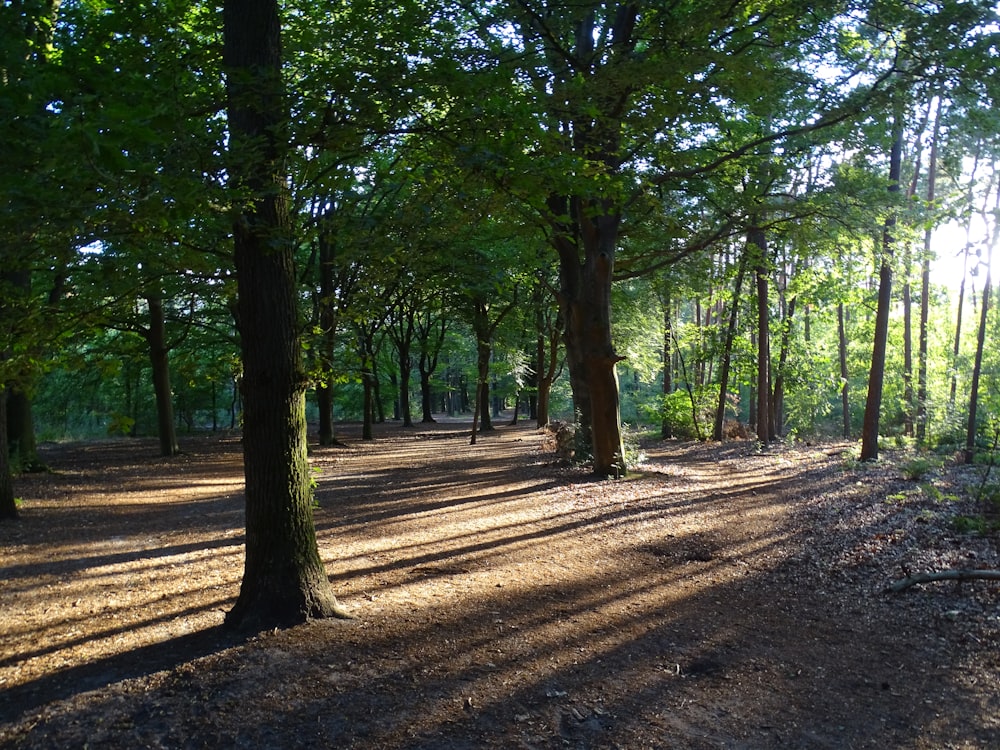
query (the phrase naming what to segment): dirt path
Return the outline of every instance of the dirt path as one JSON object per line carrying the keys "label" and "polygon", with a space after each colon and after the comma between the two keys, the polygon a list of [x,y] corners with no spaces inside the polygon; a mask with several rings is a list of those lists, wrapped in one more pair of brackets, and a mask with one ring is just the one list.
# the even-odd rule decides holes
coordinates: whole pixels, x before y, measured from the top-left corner
{"label": "dirt path", "polygon": [[238,643],[218,628],[238,589],[242,563],[241,471],[238,441],[198,439],[178,461],[153,460],[154,445],[117,443],[48,449],[56,474],[23,479],[24,519],[0,528],[0,747],[192,747],[501,748],[984,748],[1000,746],[1000,587],[994,583],[936,584],[889,596],[881,590],[902,568],[998,567],[996,538],[955,534],[950,520],[969,509],[969,501],[940,500],[967,479],[956,468],[920,485],[905,481],[889,462],[873,468],[852,466],[844,444],[756,453],[750,444],[649,446],[640,473],[622,482],[596,482],[558,463],[532,428],[504,428],[471,447],[457,425],[384,430],[375,443],[365,445],[346,430],[347,448],[316,449],[319,544],[339,597],[359,616],[352,622],[318,622]]}

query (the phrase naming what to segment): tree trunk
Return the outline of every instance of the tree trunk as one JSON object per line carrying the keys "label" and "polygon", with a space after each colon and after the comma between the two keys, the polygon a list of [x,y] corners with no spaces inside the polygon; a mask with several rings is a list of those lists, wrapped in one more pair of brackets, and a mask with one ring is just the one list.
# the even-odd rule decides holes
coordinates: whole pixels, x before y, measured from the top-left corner
{"label": "tree trunk", "polygon": [[914,406],[915,402],[913,384],[912,312],[912,299],[910,279],[911,272],[910,251],[907,249],[903,272],[904,273],[902,296],[904,325],[903,326],[903,356],[904,360],[903,373],[904,389],[903,398],[904,436],[913,437],[914,433]]}
{"label": "tree trunk", "polygon": [[[1000,235],[1000,228],[995,221],[988,240],[985,264],[987,268],[982,297],[979,328],[977,334],[977,345],[970,388],[969,409],[966,438],[965,457],[965,463],[970,464],[974,463],[976,452],[978,394],[981,375],[989,306],[991,297],[991,265],[994,248]],[[994,209],[994,216],[1000,216],[1000,184],[998,184]]]}
{"label": "tree trunk", "polygon": [[673,366],[672,342],[673,336],[673,307],[669,282],[664,282],[662,295],[660,300],[663,314],[663,349],[662,362],[663,366],[662,387],[663,410],[661,422],[661,439],[669,439],[673,438],[672,424],[667,409],[667,400],[673,390]]}
{"label": "tree trunk", "polygon": [[[896,218],[894,214],[886,218],[882,240],[882,256],[880,265],[878,295],[872,357],[868,383],[868,391],[862,431],[862,445],[860,458],[863,462],[878,459],[878,443],[885,365],[888,340],[888,327],[891,302],[892,272],[892,259],[895,240],[893,234],[896,224]],[[902,119],[898,114],[894,119],[892,144],[890,156],[889,192],[899,192],[900,186],[902,147]]]}
{"label": "tree trunk", "polygon": [[491,355],[491,336],[492,332],[488,315],[488,306],[484,303],[477,301],[473,305],[472,323],[473,331],[476,337],[476,347],[477,359],[476,363],[477,375],[476,403],[474,409],[480,420],[480,432],[486,432],[493,430],[490,408],[489,395],[489,370]]}
{"label": "tree trunk", "polygon": [[336,296],[336,287],[334,279],[334,267],[333,246],[325,231],[321,231],[319,239],[319,271],[320,279],[319,324],[321,330],[318,356],[321,378],[316,388],[317,403],[319,414],[319,443],[323,446],[337,445],[333,415],[333,361],[337,321]]}
{"label": "tree trunk", "polygon": [[234,225],[234,254],[238,285],[238,314],[243,365],[244,434],[243,439],[246,486],[246,547],[244,572],[239,597],[225,619],[229,626],[254,631],[317,617],[347,616],[335,597],[319,555],[312,515],[312,496],[306,450],[305,393],[307,382],[299,336],[296,279],[284,173],[286,107],[281,73],[280,23],[277,0],[224,0],[224,59],[227,70],[230,176],[241,212]]}
{"label": "tree trunk", "polygon": [[[539,428],[544,427],[548,424],[550,416],[551,388],[559,370],[559,342],[563,328],[561,315],[553,312],[551,306],[547,305],[543,308],[544,302],[539,299],[536,310],[536,355],[537,367],[535,408],[533,416]],[[541,285],[539,285],[539,295],[541,298]]]}
{"label": "tree trunk", "polygon": [[560,258],[560,298],[565,326],[564,338],[575,410],[578,418],[577,443],[578,455],[592,455],[594,475],[605,477],[621,477],[626,471],[621,427],[617,363],[623,359],[614,349],[611,332],[611,283],[620,216],[607,214],[592,216],[590,209],[583,209],[575,199],[574,213],[581,227],[579,234],[581,247],[567,233],[557,235],[555,239]]}
{"label": "tree trunk", "polygon": [[431,377],[437,368],[439,354],[443,344],[447,327],[446,322],[443,317],[437,320],[420,318],[415,325],[419,347],[418,368],[420,376],[422,423],[434,423],[432,412],[432,400]]}
{"label": "tree trunk", "polygon": [[793,297],[788,303],[782,326],[780,348],[777,369],[777,373],[775,377],[771,402],[771,423],[774,431],[773,438],[784,434],[784,412],[783,408],[784,388],[784,376],[791,344],[791,332],[797,297]]}
{"label": "tree trunk", "polygon": [[[969,227],[967,223],[966,234],[966,242],[963,254],[963,272],[959,287],[956,315],[955,333],[953,342],[949,398],[949,407],[954,408],[957,395],[957,375],[958,369],[962,328],[962,320],[969,252],[971,245],[969,241]],[[967,221],[971,224],[971,216]]]}
{"label": "tree trunk", "polygon": [[[14,495],[12,474],[9,455],[9,446],[7,440],[7,433],[5,429],[0,429],[0,520],[18,518],[18,511]],[[0,385],[0,426],[5,425],[7,420],[7,403],[9,388]]]}
{"label": "tree trunk", "polygon": [[179,451],[177,440],[169,368],[169,347],[166,340],[165,316],[161,296],[155,293],[149,293],[146,297],[149,310],[149,327],[146,332],[146,338],[149,351],[157,414],[157,426],[160,451],[160,455],[167,457],[177,455]]}
{"label": "tree trunk", "polygon": [[745,251],[742,256],[739,265],[734,288],[719,374],[720,384],[719,400],[717,404],[713,432],[713,440],[718,442],[723,440],[725,413],[732,352],[732,348],[735,341],[738,318],[739,305],[749,252]]}
{"label": "tree trunk", "polygon": [[409,350],[410,346],[408,340],[405,344],[401,345],[398,354],[399,365],[400,369],[399,384],[399,393],[398,406],[403,427],[413,427],[410,402],[410,382],[412,365],[412,361]]}
{"label": "tree trunk", "polygon": [[841,380],[842,434],[844,438],[851,438],[851,422],[849,404],[849,375],[847,361],[847,343],[844,305],[841,301],[838,305],[838,348]]}
{"label": "tree trunk", "polygon": [[0,423],[6,427],[9,450],[17,454],[20,470],[26,472],[43,472],[49,469],[38,457],[33,418],[33,408],[32,401],[24,391],[15,387],[9,387],[7,398],[7,415],[5,421]]}
{"label": "tree trunk", "polygon": [[[922,264],[918,355],[918,366],[916,412],[916,438],[921,445],[926,442],[927,419],[927,374],[930,285],[931,245],[932,230],[929,224],[925,229]],[[941,119],[942,99],[938,98],[930,147],[928,170],[927,205],[930,211],[935,210],[937,162]]]}
{"label": "tree trunk", "polygon": [[756,272],[757,332],[757,382],[756,427],[758,440],[765,445],[771,442],[773,438],[771,426],[770,405],[771,386],[770,375],[769,320],[770,316],[769,303],[766,238],[762,230],[756,226],[748,231],[749,242],[757,248],[758,254]]}

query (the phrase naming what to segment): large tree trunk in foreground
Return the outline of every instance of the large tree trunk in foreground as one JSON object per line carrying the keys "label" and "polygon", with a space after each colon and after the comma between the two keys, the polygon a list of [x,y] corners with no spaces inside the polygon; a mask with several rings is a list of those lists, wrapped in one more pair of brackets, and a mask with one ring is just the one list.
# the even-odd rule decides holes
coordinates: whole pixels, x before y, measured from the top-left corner
{"label": "large tree trunk in foreground", "polygon": [[239,597],[225,619],[228,625],[249,631],[290,624],[310,618],[345,615],[334,595],[318,552],[311,508],[312,497],[306,453],[305,393],[307,380],[302,361],[290,225],[284,182],[284,124],[287,116],[281,77],[280,19],[276,0],[226,0],[224,7],[224,41],[230,133],[230,175],[242,210],[234,228],[241,346],[243,359],[244,451],[246,486],[246,547],[245,568]]}
{"label": "large tree trunk in foreground", "polygon": [[[892,269],[892,258],[895,239],[893,233],[897,222],[893,214],[886,220],[883,232],[882,249],[873,349],[862,432],[862,445],[860,457],[862,461],[876,460],[878,456],[878,442],[885,364],[888,341],[888,326],[891,303]],[[894,135],[890,155],[889,191],[899,193],[900,187],[902,148],[902,119],[897,115],[893,127]]]}
{"label": "large tree trunk in foreground", "polygon": [[579,233],[584,252],[582,263],[578,253],[577,244],[564,235],[556,239],[560,258],[561,302],[565,324],[565,342],[575,409],[578,417],[578,446],[592,453],[594,474],[604,477],[621,477],[626,471],[620,416],[619,385],[616,366],[623,358],[616,353],[611,336],[611,284],[620,216],[607,214],[591,217],[588,209],[578,209],[574,212],[583,228]]}

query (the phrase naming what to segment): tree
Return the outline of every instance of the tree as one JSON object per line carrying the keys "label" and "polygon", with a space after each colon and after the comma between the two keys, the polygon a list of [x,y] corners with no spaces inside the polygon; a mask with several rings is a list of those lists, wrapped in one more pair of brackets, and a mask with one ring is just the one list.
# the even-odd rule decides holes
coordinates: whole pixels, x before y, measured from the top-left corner
{"label": "tree", "polygon": [[285,126],[288,117],[281,71],[281,28],[277,0],[226,0],[224,7],[224,54],[230,135],[229,149],[233,196],[239,208],[234,228],[234,259],[238,282],[237,310],[243,366],[245,492],[247,525],[245,567],[239,597],[225,619],[228,625],[242,629],[258,629],[316,617],[347,616],[334,595],[318,551],[311,509],[312,497],[306,451],[305,394],[307,381],[302,363],[293,250],[284,174],[284,158],[288,147]]}
{"label": "tree", "polygon": [[[862,435],[861,461],[870,461],[878,458],[878,440],[886,355],[888,344],[889,316],[891,300],[893,251],[895,238],[894,233],[897,221],[894,212],[886,219],[882,236],[882,250],[879,265],[879,280],[875,330]],[[898,193],[900,189],[903,133],[902,115],[897,111],[893,121],[893,135],[891,144],[888,191]]]}
{"label": "tree", "polygon": [[1000,179],[995,186],[996,197],[993,209],[994,221],[987,242],[985,265],[986,271],[980,313],[980,320],[977,333],[977,343],[970,390],[968,416],[964,457],[967,464],[974,463],[976,452],[976,439],[978,431],[977,415],[978,411],[980,379],[981,377],[987,324],[991,295],[991,263],[994,250],[1000,236]]}

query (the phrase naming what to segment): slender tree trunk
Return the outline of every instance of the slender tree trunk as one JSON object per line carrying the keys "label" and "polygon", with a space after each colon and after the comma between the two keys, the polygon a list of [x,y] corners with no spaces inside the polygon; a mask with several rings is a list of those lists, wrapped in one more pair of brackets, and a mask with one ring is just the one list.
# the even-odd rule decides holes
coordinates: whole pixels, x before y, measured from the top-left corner
{"label": "slender tree trunk", "polygon": [[[0,429],[0,520],[16,519],[19,515],[15,500],[6,429]],[[0,384],[0,426],[5,425],[7,420],[7,406],[8,388]]]}
{"label": "slender tree trunk", "polygon": [[784,390],[784,378],[791,341],[791,332],[797,297],[793,297],[788,303],[785,316],[782,322],[781,340],[777,371],[774,382],[771,404],[771,418],[776,436],[784,434],[784,412],[783,408]]}
{"label": "slender tree trunk", "polygon": [[963,253],[963,272],[959,287],[956,315],[955,333],[953,342],[952,353],[949,399],[949,407],[953,409],[955,405],[957,393],[957,378],[962,328],[962,322],[969,252],[971,246],[968,235],[969,229],[967,225],[966,243]]}
{"label": "slender tree trunk", "polygon": [[412,361],[409,350],[409,345],[406,345],[405,352],[400,352],[399,357],[400,374],[399,381],[399,397],[398,404],[403,427],[413,427],[410,400],[410,384],[412,365]]}
{"label": "slender tree trunk", "polygon": [[987,318],[991,293],[991,273],[987,264],[987,272],[984,284],[979,327],[977,335],[977,345],[970,389],[969,408],[966,436],[965,457],[965,463],[970,464],[974,463],[976,452],[978,397],[987,322]]}
{"label": "slender tree trunk", "polygon": [[735,341],[742,288],[750,250],[745,250],[740,260],[735,283],[720,366],[720,390],[713,428],[713,440],[722,442],[724,429],[725,411],[727,400],[728,384],[731,365],[732,348]]}
{"label": "slender tree trunk", "polygon": [[904,319],[903,336],[904,350],[903,355],[904,359],[903,376],[904,386],[903,401],[904,435],[912,438],[914,434],[914,409],[915,402],[913,384],[912,312],[912,300],[910,278],[911,272],[910,251],[907,249],[903,272],[904,274],[902,295]]}
{"label": "slender tree trunk", "polygon": [[421,317],[416,324],[416,330],[419,347],[418,368],[420,379],[422,423],[434,423],[432,412],[432,397],[431,378],[438,365],[439,354],[443,345],[447,328],[447,324],[443,317],[437,320]]}
{"label": "slender tree trunk", "polygon": [[277,0],[225,0],[223,16],[229,128],[229,172],[240,213],[234,225],[235,264],[238,283],[238,315],[243,363],[244,447],[246,514],[246,548],[244,572],[238,599],[225,618],[228,626],[255,631],[317,617],[346,616],[333,593],[317,548],[312,512],[312,496],[306,450],[305,393],[307,379],[302,360],[292,237],[286,196],[284,159],[287,110],[281,76],[280,21]]}
{"label": "slender tree trunk", "polygon": [[757,301],[757,391],[756,424],[758,440],[765,445],[773,440],[770,416],[770,402],[771,388],[770,375],[769,294],[768,289],[767,248],[765,235],[760,228],[754,227],[749,230],[748,239],[757,249],[756,283]]}
{"label": "slender tree trunk", "polygon": [[[987,243],[986,266],[986,274],[982,296],[979,328],[977,334],[977,345],[970,389],[969,410],[967,426],[965,454],[965,463],[970,464],[974,463],[976,452],[978,398],[986,333],[991,295],[991,267],[993,252],[1000,233],[1000,227],[995,220]],[[994,207],[994,216],[1000,216],[1000,184],[997,184],[996,203]]]}
{"label": "slender tree trunk", "polygon": [[663,317],[663,354],[662,358],[663,368],[662,384],[663,410],[661,425],[661,439],[669,439],[673,437],[673,426],[666,407],[668,398],[673,391],[673,354],[672,350],[673,328],[673,306],[670,285],[664,281],[661,302]]}
{"label": "slender tree trunk", "polygon": [[330,238],[325,231],[321,231],[319,239],[319,266],[320,282],[319,323],[321,331],[318,355],[321,379],[316,389],[319,425],[319,442],[323,447],[338,444],[335,432],[333,414],[333,362],[337,321],[335,294],[333,245]]}
{"label": "slender tree trunk", "polygon": [[539,428],[544,427],[548,424],[550,415],[551,389],[559,370],[559,342],[563,328],[561,316],[548,314],[539,307],[539,318],[537,322],[537,355],[538,368],[535,412],[534,417]]}
{"label": "slender tree trunk", "polygon": [[491,336],[492,332],[488,315],[488,307],[484,304],[477,301],[474,305],[472,320],[476,341],[477,363],[477,386],[475,411],[479,414],[481,432],[488,432],[493,430],[490,408],[489,393],[489,371],[491,355]]}
{"label": "slender tree trunk", "polygon": [[849,376],[847,360],[847,342],[844,305],[841,301],[838,305],[838,348],[840,368],[841,389],[842,425],[842,434],[845,439],[851,437],[851,418],[849,404]]}
{"label": "slender tree trunk", "polygon": [[149,352],[157,415],[157,429],[159,441],[160,455],[167,457],[177,455],[179,451],[176,432],[169,367],[169,348],[166,338],[165,316],[161,296],[155,293],[149,293],[146,297],[149,313],[149,326],[145,333]]}
{"label": "slender tree trunk", "polygon": [[[925,229],[922,262],[919,335],[917,391],[916,408],[916,436],[919,443],[924,444],[926,440],[927,422],[927,394],[928,340],[930,290],[931,240],[932,232],[929,223]],[[941,120],[942,100],[938,97],[930,148],[928,169],[927,206],[930,211],[935,210],[937,164]]]}
{"label": "slender tree trunk", "polygon": [[[878,443],[885,365],[888,342],[888,327],[891,302],[892,272],[892,260],[895,239],[893,235],[896,224],[895,214],[886,219],[883,232],[878,294],[872,357],[868,383],[868,391],[862,431],[862,445],[860,457],[863,462],[878,459]],[[902,118],[898,115],[894,118],[893,135],[890,157],[889,192],[899,192],[900,186],[902,147]]]}

